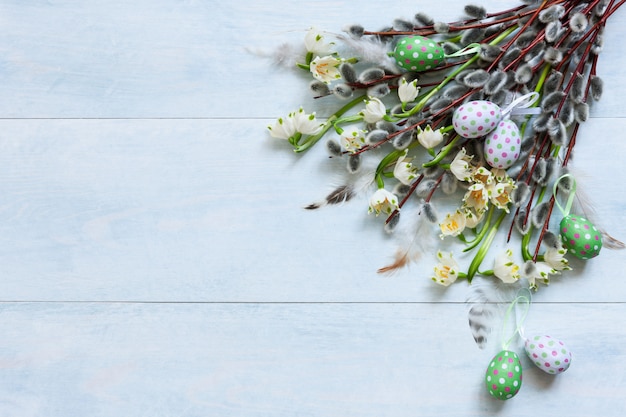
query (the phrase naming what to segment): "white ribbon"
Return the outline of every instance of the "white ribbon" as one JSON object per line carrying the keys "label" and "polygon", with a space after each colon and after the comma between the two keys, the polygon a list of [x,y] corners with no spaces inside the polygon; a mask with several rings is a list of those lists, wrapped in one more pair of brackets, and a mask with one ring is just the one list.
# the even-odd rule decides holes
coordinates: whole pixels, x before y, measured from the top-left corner
{"label": "white ribbon", "polygon": [[502,117],[504,120],[507,116],[522,115],[533,115],[541,113],[541,108],[537,107],[533,107],[539,98],[539,93],[535,92],[532,92],[519,97],[509,104],[507,108],[502,111]]}

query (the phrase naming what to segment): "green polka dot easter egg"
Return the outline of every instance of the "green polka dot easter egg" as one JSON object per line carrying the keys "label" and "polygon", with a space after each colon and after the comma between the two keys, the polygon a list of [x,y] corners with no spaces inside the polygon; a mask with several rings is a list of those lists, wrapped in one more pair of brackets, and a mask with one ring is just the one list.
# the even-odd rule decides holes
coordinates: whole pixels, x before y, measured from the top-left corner
{"label": "green polka dot easter egg", "polygon": [[488,392],[495,398],[501,400],[506,400],[511,398],[518,393],[522,383],[522,366],[518,355],[514,351],[503,350],[493,357],[486,371],[485,378],[485,382]]}
{"label": "green polka dot easter egg", "polygon": [[598,255],[602,247],[602,235],[593,224],[583,217],[576,215],[568,215],[560,222],[560,233],[563,245],[568,251],[568,252],[581,259],[589,259]]}
{"label": "green polka dot easter egg", "polygon": [[444,59],[444,50],[438,43],[423,36],[406,36],[399,40],[394,50],[393,55],[398,66],[403,69],[409,71],[416,71],[416,72],[428,70],[436,67],[443,63]]}

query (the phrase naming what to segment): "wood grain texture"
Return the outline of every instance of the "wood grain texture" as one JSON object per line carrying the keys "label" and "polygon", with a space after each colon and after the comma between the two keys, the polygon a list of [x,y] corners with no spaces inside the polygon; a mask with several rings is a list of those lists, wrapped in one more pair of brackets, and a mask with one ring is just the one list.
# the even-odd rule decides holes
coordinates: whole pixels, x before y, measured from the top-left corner
{"label": "wood grain texture", "polygon": [[[367,215],[367,193],[341,206],[306,212],[303,207],[325,196],[344,173],[345,160],[328,160],[322,147],[300,156],[267,134],[265,126],[301,105],[324,116],[338,104],[309,97],[304,75],[292,69],[278,68],[261,55],[275,51],[283,42],[298,45],[310,25],[336,33],[353,21],[374,30],[421,10],[440,20],[458,19],[465,3],[455,0],[441,4],[399,0],[391,8],[374,1],[311,1],[263,0],[252,3],[208,0],[6,1],[0,2],[0,230],[0,417],[115,416],[525,416],[538,414],[623,416],[626,409],[624,385],[626,289],[622,276],[624,252],[606,250],[589,263],[572,262],[575,270],[537,292],[526,326],[527,333],[547,334],[565,339],[576,357],[571,369],[556,378],[543,374],[524,359],[524,389],[512,402],[495,402],[483,391],[483,372],[498,345],[497,330],[486,350],[477,349],[466,324],[468,286],[462,283],[443,290],[428,280],[435,259],[426,254],[412,267],[389,277],[375,272],[393,256],[397,242],[382,231],[382,219]],[[626,119],[622,98],[626,85],[621,74],[626,58],[621,50],[626,14],[622,9],[610,20],[599,70],[607,87],[601,101],[592,105],[592,119],[582,126],[573,162],[581,189],[595,203],[595,220],[619,239],[626,240],[623,141]],[[493,2],[489,7],[501,9],[518,3],[510,0]],[[493,245],[505,248],[503,235]]]}
{"label": "wood grain texture", "polygon": [[[484,372],[495,351],[479,351],[458,319],[466,309],[460,304],[209,304],[21,303],[2,306],[0,353],[0,400],[5,417],[18,417],[60,415],[239,416],[322,416],[333,415],[358,416],[526,416],[537,412],[585,417],[591,414],[620,416],[626,409],[623,399],[626,394],[622,365],[626,359],[626,338],[623,332],[614,334],[615,323],[605,318],[626,315],[623,304],[596,305],[584,304],[552,304],[535,306],[525,328],[529,331],[546,332],[566,340],[575,357],[569,370],[556,378],[540,371],[522,357],[524,377],[521,394],[506,403],[494,402],[481,385]],[[565,317],[584,317],[583,326],[575,325]]]}

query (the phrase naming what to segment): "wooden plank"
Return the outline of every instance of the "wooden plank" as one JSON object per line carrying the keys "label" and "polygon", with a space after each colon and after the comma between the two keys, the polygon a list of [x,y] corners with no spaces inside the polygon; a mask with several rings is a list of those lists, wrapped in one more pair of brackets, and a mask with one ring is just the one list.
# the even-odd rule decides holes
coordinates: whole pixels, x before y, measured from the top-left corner
{"label": "wooden plank", "polygon": [[[0,258],[3,300],[234,301],[396,301],[465,300],[467,288],[464,283],[443,291],[428,280],[435,262],[434,254],[438,246],[455,251],[466,267],[471,259],[461,257],[461,246],[439,240],[436,229],[432,231],[433,244],[416,265],[389,277],[375,272],[390,261],[399,242],[382,231],[383,219],[366,214],[370,190],[344,205],[307,212],[303,207],[325,196],[343,172],[345,161],[328,160],[322,146],[300,157],[264,131],[268,121],[188,120],[17,120],[1,122],[2,142],[0,149]],[[614,132],[625,130],[624,119],[593,119],[582,130],[573,166],[580,172],[579,187],[595,204],[597,222],[623,241],[626,231],[621,219],[626,193],[622,186],[611,189],[616,167],[621,166],[620,151],[625,146]],[[600,257],[586,263],[573,261],[575,271],[554,280],[554,285],[539,295],[550,300],[595,301],[617,301],[624,300],[626,287],[614,274],[621,267],[623,252],[605,250]],[[459,203],[453,200],[449,206],[437,206],[441,217]],[[504,236],[495,241],[493,254],[504,249]],[[592,137],[604,137],[601,148]],[[516,244],[509,245],[517,253]]]}
{"label": "wooden plank", "polygon": [[[475,346],[462,318],[465,306],[457,304],[197,304],[3,303],[0,325],[0,402],[5,417],[86,415],[97,416],[130,415],[196,416],[211,415],[236,416],[379,416],[490,415],[525,416],[541,410],[549,414],[621,416],[626,411],[624,379],[620,364],[626,360],[626,332],[606,317],[622,317],[626,312],[624,304],[534,304],[525,327],[527,332],[546,333],[564,340],[575,356],[569,371],[555,377],[538,370],[522,355],[524,378],[519,396],[505,403],[491,398],[482,385],[485,369],[498,348],[497,343],[482,351]],[[516,341],[510,348],[524,355]],[[575,325],[564,317],[582,318]]]}
{"label": "wooden plank", "polygon": [[[351,2],[311,1],[305,6],[285,0],[261,1],[250,3],[206,1],[139,0],[131,2],[114,0],[102,4],[69,0],[51,2],[4,1],[0,7],[3,32],[0,39],[2,66],[0,73],[0,96],[7,98],[0,103],[0,118],[51,117],[238,117],[246,118],[277,117],[302,106],[327,114],[337,103],[314,101],[307,91],[308,77],[292,70],[278,70],[266,60],[247,51],[273,52],[285,43],[302,48],[304,34],[311,25],[339,34],[346,24],[358,23],[377,31],[397,18],[410,18],[418,11],[426,12],[438,20],[451,21],[461,18],[465,3],[458,0],[446,2],[445,8],[433,3],[403,0],[395,2],[393,7],[383,8],[373,0],[362,1],[357,9]],[[626,16],[620,11],[612,19],[605,35],[605,47],[599,68],[607,87],[603,100],[594,107],[594,114],[610,117],[625,116],[619,88],[621,84],[620,69],[626,66],[626,58],[620,48]],[[512,0],[496,2],[501,10],[519,3]]]}

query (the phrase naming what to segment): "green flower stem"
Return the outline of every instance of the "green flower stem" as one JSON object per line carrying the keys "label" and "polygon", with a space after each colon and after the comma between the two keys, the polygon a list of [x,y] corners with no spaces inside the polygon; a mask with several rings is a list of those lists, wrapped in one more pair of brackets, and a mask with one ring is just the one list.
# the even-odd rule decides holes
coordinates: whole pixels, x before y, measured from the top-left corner
{"label": "green flower stem", "polygon": [[325,123],[321,131],[315,135],[310,136],[302,143],[294,147],[294,151],[297,153],[303,152],[309,149],[316,143],[327,133],[330,128],[334,126],[335,122],[349,110],[358,104],[364,102],[362,101],[366,98],[365,94],[354,99],[347,103],[333,114]]}
{"label": "green flower stem", "polygon": [[468,241],[468,246],[462,252],[467,252],[475,248],[479,244],[486,234],[488,229],[489,229],[488,225],[490,224],[492,216],[494,209],[488,211],[487,217],[485,220],[484,225],[472,241]]}
{"label": "green flower stem", "polygon": [[503,210],[502,212],[494,224],[490,229],[489,232],[484,239],[476,255],[472,261],[468,269],[467,278],[470,283],[472,280],[490,247],[497,232],[500,225],[505,217],[507,213]]}
{"label": "green flower stem", "polygon": [[339,126],[340,124],[351,123],[357,122],[363,120],[363,115],[359,114],[355,114],[355,115],[348,116],[337,119],[333,122],[333,125],[336,132],[341,135],[343,133],[344,129]]}
{"label": "green flower stem", "polygon": [[377,182],[379,188],[384,188],[384,182],[382,177],[384,169],[390,164],[397,160],[406,150],[394,150],[387,155],[381,160],[376,169],[375,174],[375,178]]}
{"label": "green flower stem", "polygon": [[421,165],[425,168],[431,167],[436,165],[443,160],[454,147],[460,138],[457,134],[448,144],[441,149],[435,158],[430,161]]}

